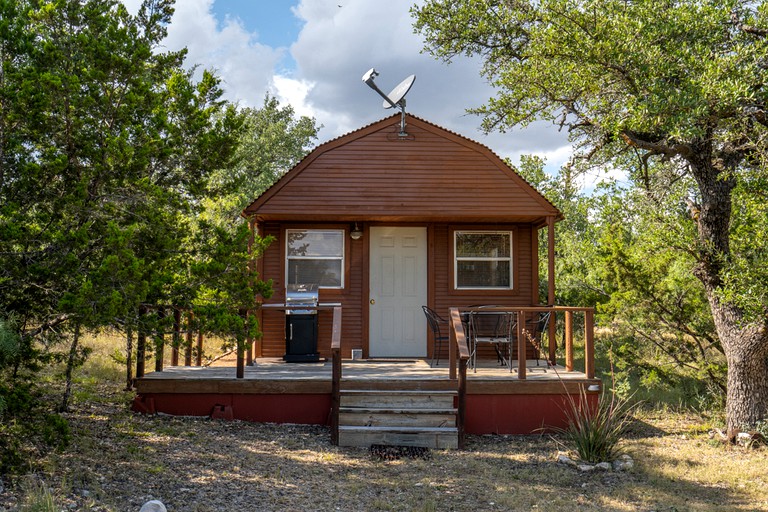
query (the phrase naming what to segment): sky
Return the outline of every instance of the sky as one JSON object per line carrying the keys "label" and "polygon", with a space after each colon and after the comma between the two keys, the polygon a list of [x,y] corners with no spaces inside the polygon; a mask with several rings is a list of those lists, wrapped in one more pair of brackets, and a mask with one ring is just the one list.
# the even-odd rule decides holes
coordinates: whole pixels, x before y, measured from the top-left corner
{"label": "sky", "polygon": [[[165,43],[168,50],[188,49],[187,64],[213,70],[222,80],[226,98],[243,106],[261,107],[266,94],[274,95],[282,105],[290,104],[297,114],[313,117],[321,128],[317,143],[325,142],[391,115],[394,111],[382,109],[382,99],[361,80],[370,67],[380,72],[375,83],[387,93],[407,76],[414,74],[417,78],[407,97],[407,112],[484,144],[496,153],[517,163],[521,154],[535,154],[546,158],[548,171],[555,170],[569,158],[570,150],[566,136],[550,123],[535,124],[523,130],[485,135],[480,129],[481,118],[466,113],[466,109],[483,105],[494,91],[480,75],[481,62],[477,59],[457,58],[448,65],[423,52],[423,39],[413,31],[413,19],[408,11],[415,0],[178,0]],[[136,13],[141,0],[123,0],[131,12]]]}

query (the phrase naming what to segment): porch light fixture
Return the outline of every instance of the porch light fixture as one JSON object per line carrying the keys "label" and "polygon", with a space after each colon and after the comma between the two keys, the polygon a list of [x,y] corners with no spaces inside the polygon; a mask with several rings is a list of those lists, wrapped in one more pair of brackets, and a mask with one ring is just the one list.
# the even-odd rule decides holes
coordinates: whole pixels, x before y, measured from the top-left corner
{"label": "porch light fixture", "polygon": [[358,240],[362,238],[363,234],[362,230],[359,226],[357,222],[355,222],[354,227],[350,233],[350,237],[354,240]]}

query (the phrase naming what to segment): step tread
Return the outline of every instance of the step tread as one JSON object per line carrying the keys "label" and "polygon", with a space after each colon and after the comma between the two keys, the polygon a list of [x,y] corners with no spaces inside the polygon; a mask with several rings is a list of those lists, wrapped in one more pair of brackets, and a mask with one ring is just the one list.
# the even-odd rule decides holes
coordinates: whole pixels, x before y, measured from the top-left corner
{"label": "step tread", "polygon": [[358,407],[352,406],[343,406],[339,408],[339,413],[384,414],[433,414],[454,415],[458,413],[457,408],[437,408],[433,409],[427,408],[406,408],[400,407],[396,408],[390,407],[370,407],[362,406]]}
{"label": "step tread", "polygon": [[442,395],[447,396],[451,395],[455,396],[459,392],[455,390],[405,390],[407,389],[399,390],[384,390],[346,389],[348,390],[341,389],[339,393],[350,395],[427,395]]}
{"label": "step tread", "polygon": [[458,427],[415,427],[393,426],[340,426],[338,427],[340,432],[344,431],[349,432],[353,431],[368,432],[395,432],[399,433],[428,434],[449,434],[458,433]]}

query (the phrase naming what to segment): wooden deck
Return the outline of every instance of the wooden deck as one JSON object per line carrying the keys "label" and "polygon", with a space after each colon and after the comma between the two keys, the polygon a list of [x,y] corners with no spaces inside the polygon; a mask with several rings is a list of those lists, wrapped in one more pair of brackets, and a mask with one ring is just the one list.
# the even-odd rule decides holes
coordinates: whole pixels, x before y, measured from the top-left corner
{"label": "wooden deck", "polygon": [[[235,367],[195,367],[179,366],[165,367],[163,371],[149,373],[135,382],[138,393],[206,393],[229,392],[235,393],[296,392],[330,392],[332,369],[331,361],[312,363],[287,363],[277,358],[257,358],[252,365],[245,367],[244,379],[236,379]],[[512,362],[512,372],[492,361],[479,361],[477,371],[467,370],[468,392],[493,392],[494,387],[506,393],[514,389],[528,393],[562,393],[565,388],[572,392],[577,390],[574,385],[599,384],[599,380],[587,378],[583,372],[567,371],[563,366],[547,367],[546,361],[529,360],[526,365],[526,380],[518,380],[517,361]],[[344,360],[342,383],[354,386],[359,381],[384,390],[395,381],[430,381],[451,383],[446,361],[435,367],[431,366],[429,360],[419,359],[404,359],[400,360]]]}
{"label": "wooden deck", "polygon": [[[331,424],[332,396],[332,362],[304,363],[286,363],[276,358],[257,358],[253,365],[245,366],[244,378],[236,378],[236,367],[166,367],[163,371],[150,373],[136,381],[137,396],[133,408],[136,412],[200,416],[261,422]],[[493,361],[482,361],[476,372],[468,370],[466,385],[466,417],[464,421],[466,432],[475,434],[492,433],[522,434],[536,432],[545,426],[564,426],[563,410],[568,395],[575,396],[585,389],[595,399],[601,386],[600,379],[588,379],[585,373],[566,370],[561,366],[547,368],[545,361],[529,360],[526,365],[526,379],[520,379],[513,361],[513,372]],[[457,391],[457,381],[449,378],[448,362],[441,362],[439,367],[431,367],[428,359],[343,361],[342,390],[371,390],[387,392],[407,389],[417,391]]]}

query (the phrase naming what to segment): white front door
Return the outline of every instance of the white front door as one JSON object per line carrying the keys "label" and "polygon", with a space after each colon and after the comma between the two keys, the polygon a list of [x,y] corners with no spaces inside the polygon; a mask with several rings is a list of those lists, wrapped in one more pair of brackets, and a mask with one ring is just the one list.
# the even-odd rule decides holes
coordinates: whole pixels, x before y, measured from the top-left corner
{"label": "white front door", "polygon": [[425,227],[370,227],[370,238],[369,357],[427,357],[426,322],[421,306],[427,302],[427,232]]}

